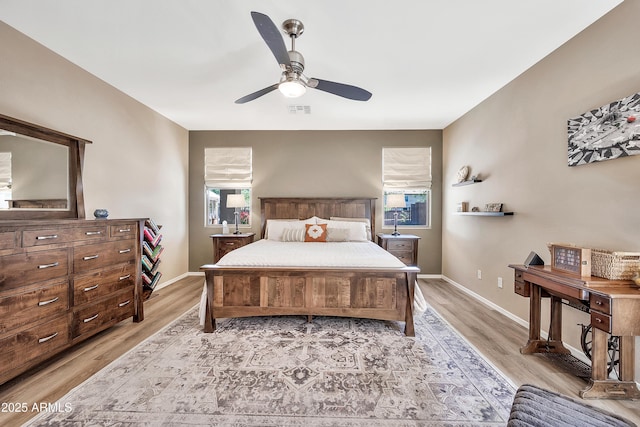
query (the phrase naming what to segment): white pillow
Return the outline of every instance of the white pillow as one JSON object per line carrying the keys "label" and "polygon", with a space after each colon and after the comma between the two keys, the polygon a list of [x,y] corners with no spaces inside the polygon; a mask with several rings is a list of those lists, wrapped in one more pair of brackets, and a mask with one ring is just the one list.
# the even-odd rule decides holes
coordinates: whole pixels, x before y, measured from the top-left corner
{"label": "white pillow", "polygon": [[310,218],[305,220],[287,219],[271,219],[267,220],[266,228],[265,233],[265,239],[278,241],[282,241],[282,236],[285,229],[298,229],[305,230],[305,224],[315,224],[315,218]]}

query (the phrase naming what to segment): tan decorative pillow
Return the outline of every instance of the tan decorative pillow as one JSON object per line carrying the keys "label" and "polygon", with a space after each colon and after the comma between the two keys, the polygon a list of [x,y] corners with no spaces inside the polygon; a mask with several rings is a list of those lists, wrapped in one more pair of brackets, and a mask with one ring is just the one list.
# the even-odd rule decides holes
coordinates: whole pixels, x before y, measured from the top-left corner
{"label": "tan decorative pillow", "polygon": [[367,240],[372,240],[372,236],[371,223],[369,218],[361,218],[355,217],[357,218],[339,217],[330,217],[330,220],[332,220],[350,222],[361,222],[365,224],[366,231],[367,235]]}
{"label": "tan decorative pillow", "polygon": [[350,230],[346,228],[332,228],[328,227],[327,230],[327,242],[344,242],[349,241]]}
{"label": "tan decorative pillow", "polygon": [[358,221],[345,221],[323,220],[317,224],[327,224],[327,230],[336,229],[345,229],[349,230],[348,241],[367,241],[366,224],[362,222]]}
{"label": "tan decorative pillow", "polygon": [[326,224],[305,224],[306,232],[304,242],[326,242],[327,234],[326,230],[327,226]]}

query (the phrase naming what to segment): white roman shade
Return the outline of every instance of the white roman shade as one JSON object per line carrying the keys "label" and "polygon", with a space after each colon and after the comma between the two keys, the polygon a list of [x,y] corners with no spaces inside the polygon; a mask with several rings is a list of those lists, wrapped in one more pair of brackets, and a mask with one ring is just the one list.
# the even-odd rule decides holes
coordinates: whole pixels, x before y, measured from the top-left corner
{"label": "white roman shade", "polygon": [[431,188],[431,147],[388,147],[383,149],[383,187],[386,189],[402,188],[407,189]]}
{"label": "white roman shade", "polygon": [[0,190],[5,190],[10,188],[11,180],[11,152],[0,152]]}
{"label": "white roman shade", "polygon": [[205,182],[206,186],[216,188],[247,188],[251,187],[252,177],[252,147],[224,147],[222,148],[205,148]]}

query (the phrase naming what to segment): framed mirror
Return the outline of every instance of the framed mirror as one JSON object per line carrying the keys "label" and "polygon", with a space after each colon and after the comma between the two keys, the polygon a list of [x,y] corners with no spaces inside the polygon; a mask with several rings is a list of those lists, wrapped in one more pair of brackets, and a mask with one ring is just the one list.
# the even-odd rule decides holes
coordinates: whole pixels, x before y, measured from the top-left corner
{"label": "framed mirror", "polygon": [[82,178],[82,171],[85,145],[90,141],[0,114],[0,220],[35,219],[73,219],[85,217]]}

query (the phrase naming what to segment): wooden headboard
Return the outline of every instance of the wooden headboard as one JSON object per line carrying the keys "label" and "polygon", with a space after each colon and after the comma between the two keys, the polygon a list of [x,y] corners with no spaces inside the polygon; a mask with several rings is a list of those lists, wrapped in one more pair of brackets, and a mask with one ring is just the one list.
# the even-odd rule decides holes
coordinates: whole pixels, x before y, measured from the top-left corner
{"label": "wooden headboard", "polygon": [[292,198],[279,197],[265,198],[260,197],[261,214],[261,238],[264,238],[267,219],[306,219],[313,216],[328,219],[332,217],[359,218],[369,218],[371,223],[371,231],[372,239],[375,239],[375,204],[376,198],[304,198],[300,197]]}

